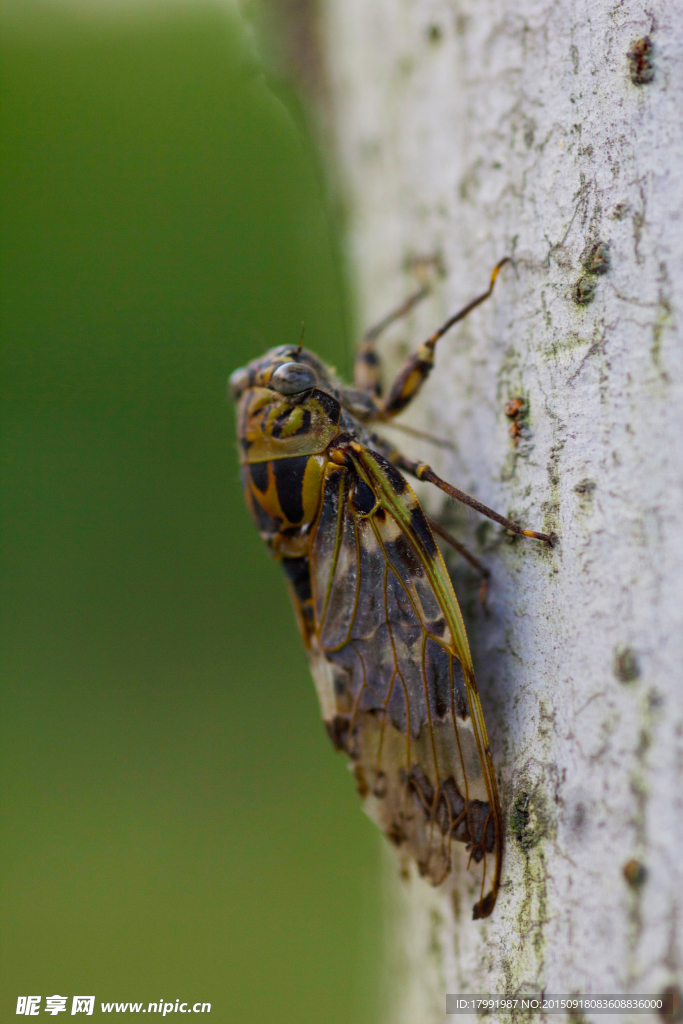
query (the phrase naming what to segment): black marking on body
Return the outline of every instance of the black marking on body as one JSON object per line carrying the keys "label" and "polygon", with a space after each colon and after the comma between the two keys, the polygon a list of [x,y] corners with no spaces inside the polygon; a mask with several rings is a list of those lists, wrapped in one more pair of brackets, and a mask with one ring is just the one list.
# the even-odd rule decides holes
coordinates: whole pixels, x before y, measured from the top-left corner
{"label": "black marking on body", "polygon": [[474,799],[467,802],[452,776],[440,783],[435,807],[434,803],[436,792],[434,786],[420,765],[414,764],[408,773],[401,769],[400,780],[415,797],[426,821],[435,821],[443,835],[465,843],[471,848],[472,857],[478,864],[486,853],[494,852],[496,840],[494,820],[488,802]]}
{"label": "black marking on body", "polygon": [[365,775],[365,773],[361,765],[354,765],[353,774],[355,779],[359,796],[363,799],[367,797],[370,791]]}
{"label": "black marking on body", "polygon": [[429,555],[434,556],[438,550],[433,535],[423,511],[419,504],[410,509],[411,526],[420,539]]}
{"label": "black marking on body", "polygon": [[283,570],[289,579],[293,587],[298,600],[302,603],[309,601],[312,595],[310,576],[309,561],[308,556],[293,558],[286,558],[282,559]]}
{"label": "black marking on body", "polygon": [[271,435],[276,438],[280,438],[282,430],[288,421],[293,411],[291,408],[287,408],[279,413],[270,429]]}
{"label": "black marking on body", "polygon": [[373,454],[383,469],[395,493],[402,494],[407,491],[408,485],[405,479],[398,469],[382,456],[374,451]]}
{"label": "black marking on body", "polygon": [[401,772],[405,777],[406,783],[409,789],[416,794],[421,809],[426,819],[430,819],[434,802],[434,788],[421,766],[415,763],[411,768],[409,773],[405,776],[405,772]]}
{"label": "black marking on body", "polygon": [[272,517],[263,509],[257,500],[253,500],[251,504],[259,532],[272,538],[276,535],[281,532],[283,522],[281,517]]}
{"label": "black marking on body", "polygon": [[408,837],[403,825],[397,821],[393,821],[385,834],[390,841],[397,847],[406,841],[407,841]]}
{"label": "black marking on body", "polygon": [[377,798],[382,799],[387,795],[387,780],[385,772],[380,770],[377,771],[375,781],[372,792]]}
{"label": "black marking on body", "polygon": [[[276,438],[280,438],[285,427],[289,422],[296,409],[288,409],[281,413],[276,419],[272,429],[272,436]],[[302,423],[298,429],[287,433],[287,437],[293,437],[307,433],[311,425],[311,413],[309,409],[304,409],[303,414]]]}
{"label": "black marking on body", "polygon": [[432,711],[436,720],[444,720],[451,711],[450,688],[450,661],[449,656],[442,646],[430,638],[425,645],[425,672]]}
{"label": "black marking on body", "polygon": [[469,841],[469,825],[466,814],[466,802],[453,777],[451,776],[442,783],[437,809],[436,818],[442,834],[451,836],[457,840],[467,842]]}
{"label": "black marking on body", "polygon": [[332,463],[328,463],[328,472],[324,489],[320,521],[329,522],[336,521],[339,512],[340,490],[344,496],[346,492],[346,468]]}
{"label": "black marking on body", "polygon": [[260,492],[265,494],[268,488],[268,462],[249,463],[249,471],[253,484]]}
{"label": "black marking on body", "polygon": [[319,403],[332,423],[338,424],[341,416],[341,404],[330,394],[320,389],[314,389],[311,394],[311,399]]}
{"label": "black marking on body", "polygon": [[348,716],[336,715],[331,721],[325,721],[324,724],[328,735],[335,749],[349,752],[347,745],[349,740],[350,720]]}
{"label": "black marking on body", "polygon": [[404,570],[408,576],[419,577],[424,577],[424,567],[415,550],[404,534],[401,533],[392,541],[385,542],[385,547],[388,559]]}
{"label": "black marking on body", "polygon": [[452,674],[452,687],[453,699],[456,716],[463,720],[467,719],[469,715],[469,706],[467,698],[467,693],[464,675],[461,663],[456,658],[452,658],[451,662]]}
{"label": "black marking on body", "polygon": [[397,682],[393,687],[387,706],[387,710],[392,726],[399,732],[403,734],[407,734],[409,722],[408,717],[408,711],[405,694],[402,686]]}
{"label": "black marking on body", "polygon": [[412,626],[410,625],[404,626],[402,631],[401,638],[408,648],[411,649],[415,646],[415,644],[422,641],[424,637],[424,630],[421,624],[416,624]]}
{"label": "black marking on body", "polygon": [[311,413],[309,409],[305,409],[303,417],[302,424],[297,430],[294,435],[306,434],[310,428],[311,424]]}
{"label": "black marking on body", "polygon": [[352,498],[352,502],[355,509],[360,515],[368,515],[374,508],[376,504],[376,498],[371,488],[359,477],[355,483]]}
{"label": "black marking on body", "polygon": [[273,464],[277,493],[280,506],[289,523],[295,524],[301,522],[304,515],[303,498],[302,494],[304,476],[308,462],[308,456],[297,456],[284,459],[275,460]]}
{"label": "black marking on body", "polygon": [[468,808],[468,815],[470,819],[471,827],[472,858],[478,863],[482,860],[485,852],[492,852],[495,846],[495,829],[488,802],[477,800],[470,800]]}

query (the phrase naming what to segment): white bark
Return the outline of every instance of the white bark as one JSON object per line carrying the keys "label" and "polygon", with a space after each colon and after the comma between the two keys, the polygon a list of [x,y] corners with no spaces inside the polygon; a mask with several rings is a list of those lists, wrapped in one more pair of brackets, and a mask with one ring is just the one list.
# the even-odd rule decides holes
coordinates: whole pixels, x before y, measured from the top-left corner
{"label": "white bark", "polygon": [[[460,865],[453,889],[434,890],[418,878],[400,882],[393,861],[388,873],[390,938],[394,957],[385,1019],[393,1024],[443,1021],[446,992],[658,992],[681,981],[683,691],[683,357],[679,333],[683,293],[683,16],[680,5],[654,0],[646,11],[634,0],[326,0],[321,26],[334,134],[361,325],[377,319],[414,287],[405,263],[412,255],[440,253],[446,272],[432,297],[381,346],[391,368],[451,311],[485,288],[493,263],[510,253],[516,262],[502,273],[492,299],[439,344],[436,371],[405,420],[456,441],[457,455],[392,434],[411,455],[420,454],[454,483],[528,526],[556,530],[560,541],[551,553],[529,542],[509,544],[492,527],[479,549],[493,574],[488,621],[469,600],[468,625],[507,822],[503,888],[491,919],[473,923],[474,878]],[[648,34],[653,42],[654,80],[633,83],[630,44]],[[503,406],[514,396],[523,396],[527,418],[515,448]],[[590,275],[584,263],[598,242],[609,247],[609,272]],[[457,512],[461,537],[476,546],[474,518]],[[644,885],[622,871],[632,858],[648,869]],[[432,509],[444,508],[440,495],[420,491]],[[467,572],[456,571],[461,593],[467,593]]]}

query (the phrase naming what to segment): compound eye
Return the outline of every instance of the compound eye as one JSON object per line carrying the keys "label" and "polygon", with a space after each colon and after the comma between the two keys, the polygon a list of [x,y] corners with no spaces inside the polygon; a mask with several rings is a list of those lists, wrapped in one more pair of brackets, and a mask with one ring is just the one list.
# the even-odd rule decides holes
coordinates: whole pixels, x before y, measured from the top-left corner
{"label": "compound eye", "polygon": [[228,382],[228,395],[233,401],[239,399],[242,393],[249,384],[249,375],[246,368],[239,368],[230,375]]}
{"label": "compound eye", "polygon": [[294,395],[308,390],[314,387],[316,383],[316,375],[312,368],[303,363],[289,362],[279,366],[272,375],[268,386],[284,395]]}

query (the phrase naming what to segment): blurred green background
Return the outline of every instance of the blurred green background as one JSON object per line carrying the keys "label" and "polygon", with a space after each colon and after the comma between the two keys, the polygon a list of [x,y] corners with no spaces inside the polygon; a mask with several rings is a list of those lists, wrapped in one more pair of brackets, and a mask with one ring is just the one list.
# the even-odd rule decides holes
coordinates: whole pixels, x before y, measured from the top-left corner
{"label": "blurred green background", "polygon": [[282,102],[270,92],[240,22],[217,8],[198,6],[148,18],[88,20],[27,7],[4,21],[2,35],[2,693],[2,1020],[14,1020],[17,995],[94,994],[101,1000],[211,1001],[212,1019],[224,1022],[367,1022],[378,1019],[373,996],[380,944],[378,836],[363,815],[344,763],[329,747],[278,565],[272,565],[243,508],[234,449],[233,411],[224,394],[229,371],[273,345],[297,340],[304,319],[308,345],[341,368],[348,366],[343,283],[311,149]]}

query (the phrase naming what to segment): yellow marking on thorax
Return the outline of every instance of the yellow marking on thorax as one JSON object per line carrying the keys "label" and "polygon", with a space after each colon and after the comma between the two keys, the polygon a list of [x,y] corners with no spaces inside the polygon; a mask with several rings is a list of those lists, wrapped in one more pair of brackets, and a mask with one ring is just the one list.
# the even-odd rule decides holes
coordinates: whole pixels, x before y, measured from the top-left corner
{"label": "yellow marking on thorax", "polygon": [[[240,459],[241,463],[262,462],[272,459],[283,459],[304,455],[316,455],[324,452],[333,441],[339,431],[339,424],[330,420],[319,402],[312,401],[291,407],[291,412],[281,428],[279,437],[272,436],[277,419],[288,409],[289,400],[264,389],[253,388],[251,395],[246,392],[239,410],[239,424],[238,429],[241,440],[247,443],[240,446]],[[311,414],[310,428],[301,434],[296,434],[305,422],[306,410]],[[264,416],[259,415],[264,408],[268,409]]]}
{"label": "yellow marking on thorax", "polygon": [[305,410],[303,406],[297,405],[289,416],[285,425],[282,427],[280,437],[288,437],[296,433],[303,425]]}

